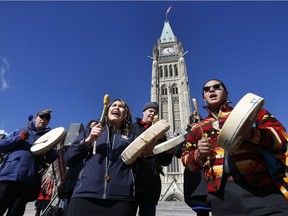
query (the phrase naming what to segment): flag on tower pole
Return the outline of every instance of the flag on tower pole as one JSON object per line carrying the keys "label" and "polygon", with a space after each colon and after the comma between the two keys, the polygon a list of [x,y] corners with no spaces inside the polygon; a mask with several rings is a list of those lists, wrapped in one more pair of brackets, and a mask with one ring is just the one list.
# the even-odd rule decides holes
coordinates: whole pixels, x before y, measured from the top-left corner
{"label": "flag on tower pole", "polygon": [[167,19],[167,15],[171,9],[172,8],[172,4],[171,7],[170,5],[166,12],[166,21]]}
{"label": "flag on tower pole", "polygon": [[171,7],[170,5],[166,12],[166,17],[167,15],[171,9],[172,8],[172,4]]}

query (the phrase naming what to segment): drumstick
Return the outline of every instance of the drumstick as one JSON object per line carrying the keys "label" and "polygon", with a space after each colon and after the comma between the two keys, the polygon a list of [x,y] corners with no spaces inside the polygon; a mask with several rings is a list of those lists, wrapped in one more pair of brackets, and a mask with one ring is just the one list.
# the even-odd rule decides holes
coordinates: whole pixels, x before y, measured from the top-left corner
{"label": "drumstick", "polygon": [[[99,123],[103,126],[105,122],[104,121],[105,115],[109,101],[110,99],[108,94],[107,93],[104,97],[103,102],[104,106],[103,107],[101,118],[100,117]],[[96,148],[97,140],[95,140],[93,144],[93,155],[97,154],[96,153]]]}
{"label": "drumstick", "polygon": [[27,133],[29,130],[30,122],[32,121],[33,117],[33,115],[29,115],[28,120],[28,121],[25,132]]}
{"label": "drumstick", "polygon": [[198,115],[198,106],[197,102],[195,98],[192,98],[192,101],[195,108],[195,110],[197,113]]}
{"label": "drumstick", "polygon": [[195,108],[195,114],[199,122],[200,128],[202,135],[203,137],[204,131],[203,133],[202,125],[200,121],[201,120],[199,114],[198,110],[198,106],[197,102],[195,98],[192,98],[192,101]]}
{"label": "drumstick", "polygon": [[[204,134],[202,127],[200,116],[198,112],[198,107],[197,102],[195,98],[192,99],[194,105],[197,118],[199,121],[199,125],[202,135],[202,139]],[[207,160],[204,164],[203,167],[205,166],[209,166],[210,164],[210,155],[209,157],[208,155]]]}

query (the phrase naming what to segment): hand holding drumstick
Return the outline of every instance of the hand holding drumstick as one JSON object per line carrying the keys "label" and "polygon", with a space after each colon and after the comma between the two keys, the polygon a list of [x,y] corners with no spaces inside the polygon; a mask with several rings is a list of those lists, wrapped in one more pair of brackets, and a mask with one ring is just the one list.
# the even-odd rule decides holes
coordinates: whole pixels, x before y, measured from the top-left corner
{"label": "hand holding drumstick", "polygon": [[195,113],[194,111],[195,116],[199,122],[200,126],[201,134],[202,132],[202,137],[198,142],[197,144],[198,148],[198,157],[202,160],[204,161],[207,160],[205,164],[205,165],[209,165],[210,163],[210,156],[209,156],[211,152],[211,147],[210,142],[209,142],[211,138],[209,136],[208,138],[204,136],[203,130],[202,127],[200,120],[201,120],[198,110],[198,107],[197,102],[195,98],[193,98],[192,101],[195,108]]}
{"label": "hand holding drumstick", "polygon": [[[109,102],[110,99],[108,94],[107,94],[104,96],[103,103],[104,104],[102,114],[100,119],[99,124],[98,124],[92,128],[89,136],[87,139],[90,137],[90,140],[93,140],[93,155],[97,154],[96,153],[96,150],[97,138],[101,135],[102,129],[105,123],[105,116]],[[91,135],[91,138],[90,136]]]}
{"label": "hand holding drumstick", "polygon": [[92,127],[89,135],[85,140],[85,143],[86,145],[90,145],[94,140],[94,143],[101,134],[102,132],[102,126],[99,122],[98,124]]}

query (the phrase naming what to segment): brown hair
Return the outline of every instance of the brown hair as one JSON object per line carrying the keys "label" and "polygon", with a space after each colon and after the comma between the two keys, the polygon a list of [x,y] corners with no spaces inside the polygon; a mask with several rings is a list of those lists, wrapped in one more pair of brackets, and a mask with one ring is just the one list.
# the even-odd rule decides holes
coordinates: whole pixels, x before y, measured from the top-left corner
{"label": "brown hair", "polygon": [[[109,110],[109,109],[114,102],[116,101],[120,101],[124,106],[124,108],[126,112],[126,116],[124,120],[121,125],[120,129],[122,132],[124,134],[128,136],[131,130],[132,120],[132,115],[131,111],[129,107],[125,101],[121,99],[117,99],[113,100],[107,107],[107,110]],[[106,118],[108,118],[107,116],[106,114]]]}

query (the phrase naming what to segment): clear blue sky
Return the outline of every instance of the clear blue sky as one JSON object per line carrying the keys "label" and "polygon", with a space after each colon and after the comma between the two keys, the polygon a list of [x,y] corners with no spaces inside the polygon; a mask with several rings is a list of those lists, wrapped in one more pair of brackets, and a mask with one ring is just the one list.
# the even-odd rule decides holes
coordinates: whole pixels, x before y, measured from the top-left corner
{"label": "clear blue sky", "polygon": [[[116,2],[99,1],[77,2],[73,1],[27,2],[6,2],[0,1],[0,10],[0,127],[9,133],[17,128],[26,126],[28,116],[43,108],[50,108],[54,110],[50,126],[53,128],[62,126],[68,129],[70,123],[80,122],[86,124],[91,118],[99,118],[102,112],[104,95],[109,94],[111,99],[122,98],[129,104],[133,112],[133,117],[142,117],[142,105],[150,99],[150,91],[152,62],[147,56],[152,54],[152,49],[161,34],[167,8],[172,5],[168,18],[173,32],[182,43],[185,51],[188,51],[186,61],[189,78],[191,97],[197,99],[200,107],[204,105],[201,95],[202,83],[211,78],[219,78],[225,82],[234,106],[246,93],[251,92],[265,98],[265,107],[288,128],[287,98],[288,64],[288,2],[246,1],[224,1],[220,2],[194,1],[170,1]],[[206,117],[206,112],[202,109],[199,114]]]}

